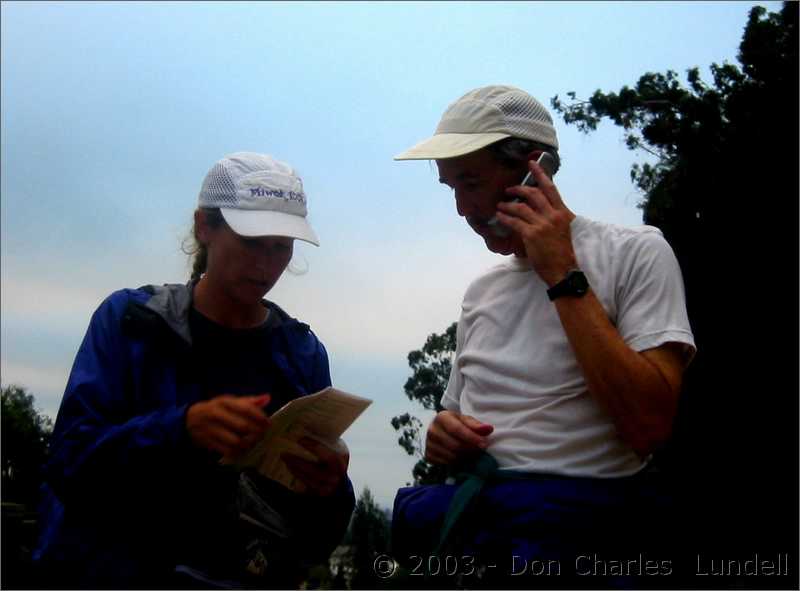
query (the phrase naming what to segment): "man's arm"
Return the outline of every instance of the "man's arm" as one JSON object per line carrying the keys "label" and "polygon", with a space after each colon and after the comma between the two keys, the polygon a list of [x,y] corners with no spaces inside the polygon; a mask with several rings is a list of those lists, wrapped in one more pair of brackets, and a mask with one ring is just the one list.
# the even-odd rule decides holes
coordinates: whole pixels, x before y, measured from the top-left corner
{"label": "man's arm", "polygon": [[[494,426],[479,421],[471,416],[462,414],[459,399],[464,384],[457,361],[453,364],[446,389],[441,402],[444,409],[435,416],[426,432],[425,459],[434,464],[450,465],[472,456],[488,447],[488,436],[493,432]],[[459,320],[456,332],[456,347],[454,359],[458,360],[463,344],[463,316]]]}
{"label": "man's arm", "polygon": [[561,297],[554,302],[569,341],[586,380],[589,392],[612,415],[620,436],[642,457],[647,456],[669,437],[676,412],[683,374],[685,357],[680,344],[670,343],[637,353],[627,345],[610,321],[591,289],[583,298]]}
{"label": "man's arm", "polygon": [[[639,352],[629,346],[611,322],[597,297],[591,290],[584,297],[561,297],[554,301],[560,320],[586,380],[589,392],[611,415],[622,438],[642,457],[648,455],[669,437],[677,407],[685,361],[680,344],[668,343]],[[542,280],[551,287],[565,277],[569,270],[577,267],[570,231],[570,223],[575,216],[565,205],[551,180],[535,162],[531,161],[529,166],[538,183],[538,187],[511,187],[506,192],[525,199],[525,203],[501,202],[498,206],[498,219],[520,235],[523,241],[527,257]]]}

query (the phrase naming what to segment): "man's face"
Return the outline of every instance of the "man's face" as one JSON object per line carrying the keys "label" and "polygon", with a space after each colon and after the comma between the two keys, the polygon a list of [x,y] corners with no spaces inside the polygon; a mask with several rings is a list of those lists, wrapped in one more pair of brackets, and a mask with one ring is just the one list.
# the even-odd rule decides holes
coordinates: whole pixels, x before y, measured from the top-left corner
{"label": "man's face", "polygon": [[448,186],[453,190],[458,214],[464,217],[472,229],[483,238],[489,250],[503,255],[514,254],[525,257],[525,249],[520,238],[514,233],[504,238],[496,236],[487,222],[495,215],[497,202],[508,199],[505,189],[520,183],[526,171],[524,165],[517,169],[512,169],[500,163],[488,149],[485,148],[464,156],[436,161],[439,172],[440,182]]}

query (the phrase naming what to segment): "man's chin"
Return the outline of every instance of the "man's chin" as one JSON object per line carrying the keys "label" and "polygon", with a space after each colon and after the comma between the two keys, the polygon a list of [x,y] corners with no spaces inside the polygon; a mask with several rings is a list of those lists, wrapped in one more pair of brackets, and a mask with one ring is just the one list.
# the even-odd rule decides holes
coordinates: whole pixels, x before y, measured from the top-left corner
{"label": "man's chin", "polygon": [[489,250],[497,254],[506,255],[514,254],[515,250],[513,241],[507,238],[501,238],[493,236],[483,236],[486,245]]}

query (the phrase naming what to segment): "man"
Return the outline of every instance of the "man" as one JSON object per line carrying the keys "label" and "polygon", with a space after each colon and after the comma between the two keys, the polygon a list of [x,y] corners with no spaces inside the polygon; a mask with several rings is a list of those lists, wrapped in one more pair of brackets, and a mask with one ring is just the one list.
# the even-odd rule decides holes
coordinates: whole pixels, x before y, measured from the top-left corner
{"label": "man", "polygon": [[[475,550],[488,551],[493,529],[510,532],[498,505],[513,506],[508,520],[548,503],[549,509],[522,529],[532,533],[510,549],[568,562],[574,574],[583,575],[574,540],[546,540],[544,521],[553,520],[553,530],[572,531],[578,537],[595,518],[611,520],[640,501],[649,510],[643,482],[652,453],[669,438],[684,371],[695,350],[686,312],[682,279],[674,254],[656,227],[628,229],[587,219],[569,210],[548,174],[536,161],[546,152],[554,174],[559,167],[558,142],[552,120],[545,108],[525,91],[509,86],[489,86],[470,91],[447,108],[433,137],[396,156],[396,160],[435,159],[441,182],[453,188],[457,211],[493,252],[513,256],[476,279],[465,294],[457,332],[457,346],[451,376],[441,404],[446,408],[435,417],[427,431],[426,458],[431,462],[460,468],[488,453],[502,473],[512,472],[518,480],[503,493],[508,498],[492,500],[493,489],[488,489],[477,499],[485,528]],[[413,511],[399,512],[399,519],[409,518],[426,503],[417,494]],[[534,187],[519,184],[528,171],[536,182]]]}

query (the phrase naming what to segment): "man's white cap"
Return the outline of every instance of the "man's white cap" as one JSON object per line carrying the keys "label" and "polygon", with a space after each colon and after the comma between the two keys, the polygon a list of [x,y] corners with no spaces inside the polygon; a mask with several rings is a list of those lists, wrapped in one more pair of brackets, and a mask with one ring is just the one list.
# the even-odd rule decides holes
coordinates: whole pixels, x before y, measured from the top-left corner
{"label": "man's white cap", "polygon": [[205,177],[199,195],[198,206],[208,208],[219,208],[225,220],[234,232],[242,236],[283,236],[299,239],[319,246],[319,240],[307,220],[307,203],[301,180],[290,166],[267,155],[248,152],[239,152],[229,155],[215,163]]}
{"label": "man's white cap", "polygon": [[514,137],[535,141],[558,149],[558,141],[551,116],[542,104],[523,90],[512,86],[492,85],[471,90],[448,107],[437,126],[434,136],[417,144],[394,158],[395,160],[446,159],[469,154],[505,138]]}

